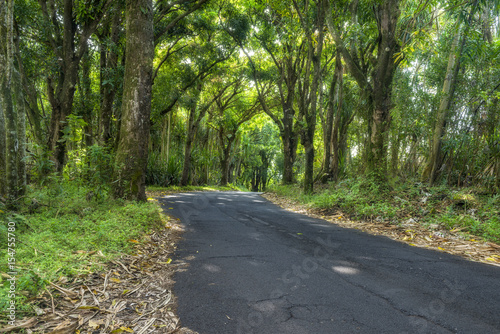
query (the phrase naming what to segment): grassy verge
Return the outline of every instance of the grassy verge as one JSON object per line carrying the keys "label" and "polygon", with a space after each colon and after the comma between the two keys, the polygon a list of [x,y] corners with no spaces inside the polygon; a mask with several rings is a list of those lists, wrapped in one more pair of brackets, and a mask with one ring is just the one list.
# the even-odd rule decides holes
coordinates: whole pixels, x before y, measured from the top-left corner
{"label": "grassy verge", "polygon": [[[9,222],[15,224],[15,246],[10,248],[15,250],[15,265],[17,269],[15,298],[17,319],[34,314],[34,298],[51,282],[55,282],[64,277],[69,279],[99,272],[105,263],[133,250],[133,246],[142,241],[146,235],[162,226],[161,210],[153,201],[146,203],[138,203],[107,198],[105,193],[97,197],[85,186],[67,182],[54,182],[46,187],[29,190],[22,211],[15,213],[0,209],[0,274],[0,308],[5,310],[10,302],[9,291],[10,285],[8,244]],[[231,185],[226,187],[217,186],[159,187],[148,187],[148,196],[155,197],[170,193],[189,191],[216,191],[247,190],[241,187]],[[0,323],[7,323],[6,313],[1,313]]]}
{"label": "grassy verge", "polygon": [[469,233],[482,237],[486,240],[500,243],[500,194],[491,194],[482,189],[475,188],[455,189],[442,186],[430,187],[418,182],[408,182],[393,185],[391,190],[379,188],[376,184],[360,179],[349,179],[338,183],[318,188],[315,194],[309,195],[302,194],[298,185],[286,186],[277,186],[269,190],[279,195],[287,197],[325,213],[332,213],[339,211],[356,220],[368,219],[399,224],[409,220],[417,221],[424,226],[439,227],[451,230],[460,230],[464,232],[464,238]]}
{"label": "grassy verge", "polygon": [[[18,319],[33,313],[32,300],[51,281],[56,281],[62,277],[70,278],[99,271],[103,264],[114,258],[131,251],[134,244],[140,242],[142,237],[152,230],[160,227],[162,222],[158,206],[153,203],[138,203],[104,198],[98,201],[93,197],[87,199],[89,192],[85,187],[64,183],[58,183],[42,189],[31,189],[25,199],[24,209],[17,213],[0,211],[0,242],[2,246],[0,250],[0,309],[5,309],[10,300],[7,293],[10,287],[9,276],[7,245],[8,222],[15,223],[15,258],[17,270],[16,281],[16,315]],[[1,322],[5,322],[5,313],[2,314]]]}

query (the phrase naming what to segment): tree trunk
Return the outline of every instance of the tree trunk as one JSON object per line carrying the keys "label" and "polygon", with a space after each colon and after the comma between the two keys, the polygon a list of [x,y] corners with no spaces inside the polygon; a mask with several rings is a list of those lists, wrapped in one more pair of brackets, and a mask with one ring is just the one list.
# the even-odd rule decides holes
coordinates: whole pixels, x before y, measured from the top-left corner
{"label": "tree trunk", "polygon": [[93,108],[91,103],[92,99],[91,92],[91,76],[90,78],[91,70],[91,56],[88,49],[83,58],[82,65],[82,76],[80,82],[81,113],[82,117],[86,124],[84,127],[83,141],[84,147],[89,147],[93,145],[93,135],[92,118],[92,114]]}
{"label": "tree trunk", "polygon": [[120,131],[120,137],[116,157],[117,170],[115,179],[119,180],[115,183],[114,190],[115,197],[141,201],[146,201],[145,186],[145,178],[148,156],[148,146],[150,122],[152,77],[154,51],[153,28],[153,7],[152,0],[126,0],[126,37],[127,41],[122,111],[122,119]]}
{"label": "tree trunk", "polygon": [[428,164],[424,170],[422,176],[424,180],[428,178],[429,184],[432,185],[435,183],[439,169],[441,165],[441,144],[444,133],[447,115],[453,96],[452,97],[453,88],[456,83],[456,77],[458,73],[460,52],[458,47],[460,36],[460,27],[458,26],[452,42],[451,48],[448,61],[447,70],[443,85],[439,107],[437,112],[435,125],[431,148],[431,153]]}
{"label": "tree trunk", "polygon": [[332,162],[332,142],[334,134],[334,125],[335,107],[337,99],[337,94],[336,96],[337,88],[336,90],[338,77],[337,72],[338,71],[337,66],[340,65],[341,67],[341,54],[337,49],[336,60],[335,73],[332,80],[328,93],[327,114],[325,121],[324,134],[324,177],[322,177],[322,182],[325,183],[331,178]]}
{"label": "tree trunk", "polygon": [[[5,175],[6,171],[6,135],[5,137],[6,131],[5,124],[4,111],[4,107],[3,100],[0,94],[0,197],[6,196],[6,179]],[[0,18],[4,17],[4,16],[0,8]],[[0,66],[0,71],[3,72],[3,68]]]}
{"label": "tree trunk", "polygon": [[283,144],[283,155],[284,159],[283,176],[283,184],[293,184],[295,180],[293,170],[293,166],[295,162],[296,157],[297,143],[298,145],[296,135],[292,129],[293,125],[291,124],[284,124],[285,130],[281,136]]}
{"label": "tree trunk", "polygon": [[122,17],[120,1],[117,1],[114,10],[110,35],[110,45],[105,45],[106,41],[101,41],[101,99],[101,114],[99,127],[100,129],[100,141],[102,145],[111,147],[113,140],[111,123],[113,112],[113,106],[117,89],[122,78],[118,76],[118,52]]}
{"label": "tree trunk", "polygon": [[[191,158],[192,144],[197,130],[198,124],[196,117],[196,112],[197,104],[194,104],[190,109],[190,111],[187,129],[187,136],[185,145],[184,156],[184,161],[182,174],[180,184],[181,186],[185,186],[189,184],[191,164]],[[201,91],[201,88],[198,90]]]}
{"label": "tree trunk", "polygon": [[396,37],[396,28],[400,13],[398,0],[387,0],[382,3],[378,9],[380,42],[378,46],[377,57],[377,61],[372,76],[373,87],[372,94],[372,99],[373,103],[370,121],[370,135],[368,163],[368,170],[382,185],[387,179],[387,147],[385,141],[386,134],[390,125],[390,111],[392,108],[392,82],[397,66],[393,56],[398,52],[400,47]]}
{"label": "tree trunk", "polygon": [[193,140],[189,134],[188,133],[188,137],[186,140],[184,154],[184,158],[183,169],[180,184],[181,186],[185,186],[189,184],[190,175],[191,163],[191,158],[192,142]]}
{"label": "tree trunk", "polygon": [[232,145],[236,137],[234,135],[228,139],[227,145],[225,144],[222,132],[219,132],[220,147],[222,147],[222,152],[220,160],[221,166],[221,174],[222,172],[220,184],[222,186],[227,186],[229,179],[229,173],[231,158]]}
{"label": "tree trunk", "polygon": [[23,93],[22,79],[19,72],[13,68],[13,95],[15,99],[15,106],[17,114],[17,137],[18,147],[17,158],[18,186],[18,196],[24,196],[26,189],[26,184],[27,180],[26,173],[26,145],[27,141],[26,136],[26,105]]}
{"label": "tree trunk", "polygon": [[41,114],[39,109],[38,104],[37,92],[33,82],[28,80],[25,73],[20,51],[19,44],[19,32],[20,31],[16,30],[16,39],[15,43],[16,49],[16,56],[19,68],[19,73],[21,77],[21,88],[24,87],[24,95],[27,99],[27,103],[25,103],[25,108],[31,125],[32,133],[36,143],[39,145],[44,145],[43,136],[41,125]]}
{"label": "tree trunk", "polygon": [[336,58],[335,75],[337,78],[338,86],[334,94],[333,93],[332,109],[336,106],[337,111],[335,117],[330,145],[333,155],[329,171],[330,177],[333,181],[337,181],[339,174],[340,156],[340,132],[342,124],[345,120],[345,116],[343,114],[343,67],[341,61],[340,53],[339,51]]}
{"label": "tree trunk", "polygon": [[8,209],[19,209],[19,198],[22,194],[23,190],[23,184],[19,177],[19,173],[23,171],[19,169],[19,120],[24,118],[18,114],[25,110],[19,104],[19,93],[20,85],[16,85],[18,76],[14,75],[13,60],[14,51],[13,32],[13,18],[14,4],[13,0],[7,0],[0,8],[0,107],[4,110],[0,110],[3,114],[5,123],[5,132],[2,132],[2,137],[5,133],[5,145],[0,148],[5,151],[5,171],[6,205]]}
{"label": "tree trunk", "polygon": [[7,157],[7,146],[6,141],[7,135],[6,120],[5,118],[6,114],[7,102],[4,97],[4,90],[9,90],[8,83],[8,74],[10,74],[9,51],[8,53],[9,34],[10,22],[12,18],[12,11],[10,8],[13,4],[13,0],[11,0],[6,4],[0,5],[0,197],[7,195],[7,179],[6,175]]}
{"label": "tree trunk", "polygon": [[396,176],[398,171],[398,166],[399,158],[398,160],[400,144],[401,139],[399,133],[394,135],[393,136],[392,140],[391,153],[391,161],[390,165],[391,167],[390,169],[392,176]]}

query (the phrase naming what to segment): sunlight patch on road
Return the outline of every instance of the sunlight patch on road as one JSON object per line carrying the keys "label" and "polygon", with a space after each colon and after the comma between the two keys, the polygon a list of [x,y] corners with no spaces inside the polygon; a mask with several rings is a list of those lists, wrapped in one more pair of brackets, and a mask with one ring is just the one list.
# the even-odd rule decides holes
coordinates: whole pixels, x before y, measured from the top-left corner
{"label": "sunlight patch on road", "polygon": [[222,269],[218,266],[210,264],[205,264],[204,263],[203,268],[210,272],[214,273],[222,271],[220,270]]}
{"label": "sunlight patch on road", "polygon": [[354,275],[359,273],[359,270],[355,268],[343,266],[332,266],[332,270],[333,270],[336,272],[341,274]]}

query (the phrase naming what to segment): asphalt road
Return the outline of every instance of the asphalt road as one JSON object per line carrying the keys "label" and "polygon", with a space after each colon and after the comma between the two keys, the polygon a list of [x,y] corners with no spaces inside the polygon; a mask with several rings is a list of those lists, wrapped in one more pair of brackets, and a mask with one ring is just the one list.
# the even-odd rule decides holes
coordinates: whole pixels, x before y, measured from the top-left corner
{"label": "asphalt road", "polygon": [[177,259],[187,260],[186,270],[177,274],[174,292],[178,298],[178,313],[183,325],[202,334],[247,333],[277,334],[368,333],[470,333],[475,334],[500,333],[500,268],[483,264],[470,262],[447,254],[409,246],[383,237],[369,235],[356,230],[341,228],[325,221],[286,211],[272,204],[255,193],[228,192],[177,193],[160,200],[167,212],[181,219],[187,230],[178,248]]}

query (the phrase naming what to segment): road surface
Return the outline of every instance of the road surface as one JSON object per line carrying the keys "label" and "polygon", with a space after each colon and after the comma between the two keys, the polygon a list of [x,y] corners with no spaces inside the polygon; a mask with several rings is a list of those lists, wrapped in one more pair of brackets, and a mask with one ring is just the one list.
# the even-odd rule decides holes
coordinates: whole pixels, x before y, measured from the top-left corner
{"label": "road surface", "polygon": [[179,244],[177,258],[187,260],[186,270],[176,274],[174,292],[178,298],[178,313],[183,325],[202,334],[224,334],[263,333],[268,334],[377,333],[500,333],[500,268],[472,262],[447,254],[409,246],[380,236],[373,236],[356,230],[341,228],[325,221],[286,211],[272,204],[255,193],[229,192],[178,193],[159,200],[167,212],[181,219],[187,230]]}

